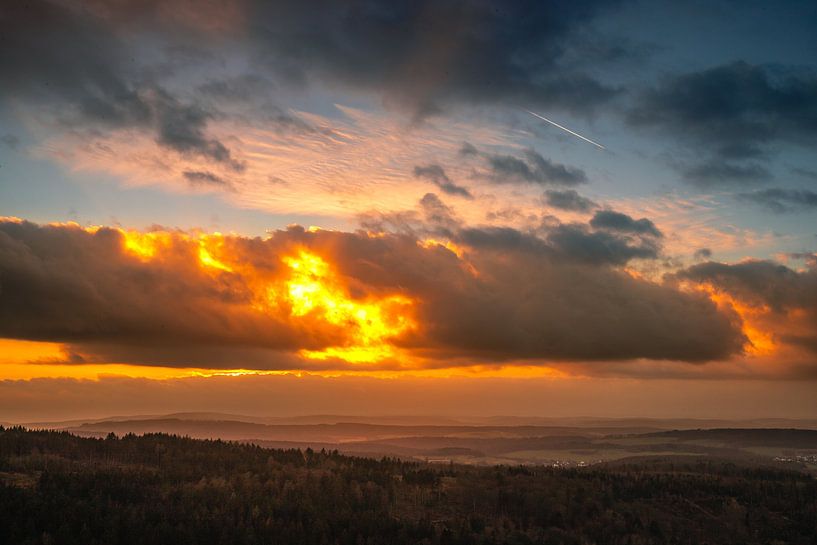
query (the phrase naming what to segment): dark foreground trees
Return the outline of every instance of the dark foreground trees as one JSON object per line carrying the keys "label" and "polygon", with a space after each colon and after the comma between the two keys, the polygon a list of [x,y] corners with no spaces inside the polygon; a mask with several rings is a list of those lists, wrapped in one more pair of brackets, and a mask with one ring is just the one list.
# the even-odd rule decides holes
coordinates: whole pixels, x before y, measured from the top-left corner
{"label": "dark foreground trees", "polygon": [[5,544],[316,544],[555,544],[774,543],[817,544],[817,482],[806,474],[692,459],[567,470],[546,468],[437,466],[387,459],[377,460],[344,456],[334,452],[265,449],[251,445],[154,435],[86,439],[63,433],[0,428],[0,543]]}

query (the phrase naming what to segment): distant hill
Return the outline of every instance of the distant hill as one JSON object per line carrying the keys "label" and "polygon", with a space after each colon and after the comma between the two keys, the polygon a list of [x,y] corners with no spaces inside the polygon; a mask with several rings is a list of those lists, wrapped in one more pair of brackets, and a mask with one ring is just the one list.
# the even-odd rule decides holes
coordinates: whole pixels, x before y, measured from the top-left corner
{"label": "distant hill", "polygon": [[295,441],[326,441],[343,442],[401,437],[429,436],[444,437],[536,437],[560,435],[589,436],[603,436],[612,432],[642,433],[655,430],[652,428],[612,428],[540,426],[503,426],[447,425],[424,426],[416,425],[395,425],[343,422],[328,424],[268,424],[230,420],[195,420],[176,418],[151,418],[135,420],[108,420],[63,428],[78,434],[95,435],[113,432],[118,434],[160,432],[203,438],[282,440]]}
{"label": "distant hill", "polygon": [[265,416],[210,412],[181,412],[161,415],[121,415],[98,418],[55,421],[15,422],[29,428],[48,429],[63,429],[82,425],[112,421],[151,420],[184,420],[233,421],[263,424],[291,424],[306,425],[352,423],[379,425],[425,426],[458,426],[509,427],[526,426],[587,429],[591,428],[628,430],[655,431],[682,429],[750,428],[780,428],[817,429],[817,419],[785,419],[775,418],[740,420],[712,419],[568,417],[504,416],[476,417],[471,416],[398,415],[394,416],[342,415],[333,414],[290,416]]}
{"label": "distant hill", "polygon": [[[399,423],[411,421],[411,417],[395,417],[398,423],[386,424],[373,417],[375,423],[353,422],[334,422],[341,417],[323,416],[303,417],[299,423],[281,423],[278,418],[236,416],[217,413],[178,413],[166,416],[149,416],[132,419],[109,419],[91,422],[69,423],[63,429],[85,437],[104,437],[110,433],[120,436],[132,434],[164,433],[200,439],[223,439],[279,448],[305,448],[337,450],[345,453],[373,457],[392,456],[416,460],[448,460],[458,463],[483,465],[500,464],[517,465],[548,464],[561,466],[598,463],[634,457],[693,456],[769,462],[779,458],[794,459],[805,471],[817,471],[817,463],[810,458],[817,453],[817,430],[732,428],[664,430],[653,427],[622,427],[623,421],[600,420],[611,426],[564,426],[521,424],[511,426],[468,424],[424,425]],[[638,419],[628,420],[627,424],[647,424],[661,421]],[[252,421],[232,419],[249,417]],[[598,424],[599,418],[588,421]]]}
{"label": "distant hill", "polygon": [[715,441],[734,446],[747,447],[778,447],[812,449],[817,449],[817,430],[791,429],[697,429],[695,430],[677,430],[645,434],[649,437],[670,438],[685,442],[696,441]]}

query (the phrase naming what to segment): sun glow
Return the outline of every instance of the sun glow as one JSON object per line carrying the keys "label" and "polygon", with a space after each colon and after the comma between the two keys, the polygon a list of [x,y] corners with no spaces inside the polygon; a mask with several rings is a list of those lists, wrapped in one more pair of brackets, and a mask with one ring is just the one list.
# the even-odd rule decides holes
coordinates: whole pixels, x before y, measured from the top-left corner
{"label": "sun glow", "polygon": [[426,238],[428,239],[419,240],[417,243],[420,247],[428,249],[437,246],[443,247],[454,253],[459,258],[463,258],[465,252],[464,252],[463,248],[448,240],[439,240],[432,238]]}
{"label": "sun glow", "polygon": [[[372,297],[361,301],[355,300],[341,284],[327,262],[317,255],[302,249],[296,256],[284,257],[283,262],[290,268],[290,276],[285,285],[284,293],[293,317],[317,317],[333,325],[346,328],[347,344],[327,348],[319,351],[302,350],[300,355],[312,359],[341,359],[351,363],[368,363],[394,358],[399,350],[389,342],[417,326],[409,314],[414,301],[402,295],[393,295],[382,297]],[[273,290],[271,294],[274,298],[281,291]]]}
{"label": "sun glow", "polygon": [[171,246],[173,236],[168,233],[159,231],[143,233],[133,230],[119,230],[123,238],[123,246],[126,251],[143,261],[148,261],[152,259],[160,249]]}
{"label": "sun glow", "polygon": [[206,234],[201,234],[196,237],[183,233],[171,233],[163,231],[155,231],[144,233],[133,230],[119,230],[123,238],[123,247],[127,252],[145,262],[152,260],[159,252],[172,246],[174,240],[178,239],[185,242],[197,244],[198,248],[196,254],[201,265],[207,268],[229,272],[233,272],[232,268],[215,256],[223,255],[223,237],[220,233]]}
{"label": "sun glow", "polygon": [[298,353],[303,357],[315,360],[339,359],[350,363],[373,363],[397,358],[401,353],[392,341],[418,326],[411,316],[414,300],[400,294],[353,297],[348,287],[324,258],[304,247],[280,259],[286,266],[284,274],[267,275],[231,258],[225,247],[225,238],[220,233],[204,234],[173,233],[161,231],[142,233],[131,230],[119,230],[122,236],[123,250],[144,262],[156,259],[175,244],[186,245],[195,254],[200,268],[215,274],[225,272],[241,274],[257,296],[252,307],[259,312],[284,312],[292,320],[300,320],[319,329],[327,327],[339,329],[338,344],[318,350],[302,350]]}
{"label": "sun glow", "polygon": [[770,310],[767,306],[754,306],[744,302],[708,284],[696,285],[695,289],[702,291],[720,308],[731,308],[740,318],[742,331],[748,342],[745,348],[748,354],[760,356],[772,354],[776,351],[777,347],[773,334],[762,327],[760,323],[762,316],[768,314]]}
{"label": "sun glow", "polygon": [[212,235],[203,235],[199,237],[198,244],[199,245],[198,256],[200,263],[205,266],[227,272],[233,272],[232,268],[213,256],[213,253],[219,254],[223,254],[223,237],[219,232]]}
{"label": "sun glow", "polygon": [[462,247],[449,240],[440,240],[432,238],[428,238],[417,241],[417,245],[425,249],[431,249],[437,247],[442,247],[453,253],[457,258],[464,269],[470,274],[475,277],[480,276],[479,272],[473,264],[468,260],[465,249]]}

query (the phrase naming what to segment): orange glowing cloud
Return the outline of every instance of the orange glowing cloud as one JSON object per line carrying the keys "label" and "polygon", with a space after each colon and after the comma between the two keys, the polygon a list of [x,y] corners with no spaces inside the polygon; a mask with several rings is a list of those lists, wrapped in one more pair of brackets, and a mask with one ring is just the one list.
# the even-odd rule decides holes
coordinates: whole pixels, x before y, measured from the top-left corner
{"label": "orange glowing cloud", "polygon": [[391,295],[380,297],[370,297],[359,300],[352,298],[328,262],[312,251],[300,248],[280,257],[281,264],[286,265],[281,274],[265,276],[227,253],[221,233],[203,234],[172,233],[163,231],[146,232],[119,230],[123,237],[123,249],[143,261],[150,261],[179,241],[197,247],[195,253],[201,270],[241,274],[248,284],[253,286],[253,308],[263,313],[270,312],[287,315],[291,320],[308,322],[311,328],[336,328],[343,331],[343,342],[336,346],[328,346],[321,350],[301,350],[300,354],[307,358],[320,360],[337,359],[351,363],[371,363],[395,358],[398,350],[388,342],[418,326],[411,316],[413,300],[403,295]]}
{"label": "orange glowing cloud", "polygon": [[470,229],[443,237],[422,239],[408,234],[327,231],[294,227],[259,238],[197,231],[161,230],[146,231],[69,224],[37,225],[23,221],[0,222],[0,267],[3,289],[0,299],[0,337],[59,343],[63,362],[78,365],[112,363],[183,369],[385,373],[418,372],[444,374],[487,365],[516,367],[516,374],[586,362],[622,361],[638,358],[684,361],[707,361],[726,358],[740,349],[744,336],[725,312],[700,291],[683,292],[611,265],[590,264],[537,236],[508,230]]}
{"label": "orange glowing cloud", "polygon": [[316,351],[305,350],[301,352],[306,358],[319,359],[336,358],[353,363],[382,361],[395,357],[397,351],[388,341],[417,326],[410,314],[413,300],[400,294],[359,302],[350,297],[326,261],[308,250],[301,250],[296,257],[287,256],[282,259],[292,271],[285,283],[286,288],[281,298],[281,292],[273,287],[268,288],[269,297],[280,305],[281,299],[291,307],[291,315],[295,317],[314,315],[334,325],[346,328],[349,339],[348,345]]}
{"label": "orange glowing cloud", "polygon": [[674,274],[683,289],[705,293],[723,312],[732,314],[746,340],[743,351],[746,361],[759,361],[771,369],[790,364],[799,373],[811,376],[814,358],[817,349],[815,300],[817,302],[817,268],[812,264],[798,271],[773,261],[749,259],[730,264],[709,261],[693,266]]}
{"label": "orange glowing cloud", "polygon": [[769,355],[775,352],[777,348],[773,332],[767,329],[764,319],[770,311],[767,305],[755,305],[742,301],[736,297],[716,288],[710,284],[699,284],[694,288],[705,293],[721,308],[730,310],[737,314],[740,321],[742,331],[747,340],[746,347],[747,354],[759,356]]}

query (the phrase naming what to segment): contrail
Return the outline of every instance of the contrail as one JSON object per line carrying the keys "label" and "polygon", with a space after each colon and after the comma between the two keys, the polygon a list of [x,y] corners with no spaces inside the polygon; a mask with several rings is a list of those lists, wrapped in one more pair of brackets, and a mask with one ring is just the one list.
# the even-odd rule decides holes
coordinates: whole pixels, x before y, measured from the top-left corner
{"label": "contrail", "polygon": [[604,146],[593,141],[565,127],[538,114],[528,110],[524,110],[534,116],[551,124],[571,134],[604,150],[607,150]]}

